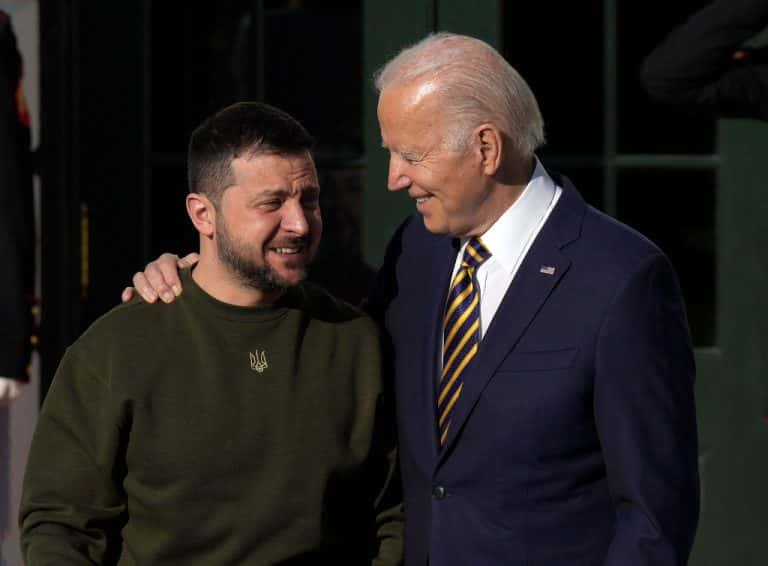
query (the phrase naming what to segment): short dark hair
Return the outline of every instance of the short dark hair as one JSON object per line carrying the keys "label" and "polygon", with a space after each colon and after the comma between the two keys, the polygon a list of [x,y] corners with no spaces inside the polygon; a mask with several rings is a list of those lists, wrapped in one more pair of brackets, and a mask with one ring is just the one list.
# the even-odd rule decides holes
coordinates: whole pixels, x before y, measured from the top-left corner
{"label": "short dark hair", "polygon": [[227,107],[206,119],[193,132],[189,143],[187,164],[189,191],[205,194],[217,206],[225,189],[234,182],[231,161],[243,155],[255,156],[260,154],[293,155],[313,150],[314,139],[298,121],[287,113],[275,107],[259,102],[240,102]]}

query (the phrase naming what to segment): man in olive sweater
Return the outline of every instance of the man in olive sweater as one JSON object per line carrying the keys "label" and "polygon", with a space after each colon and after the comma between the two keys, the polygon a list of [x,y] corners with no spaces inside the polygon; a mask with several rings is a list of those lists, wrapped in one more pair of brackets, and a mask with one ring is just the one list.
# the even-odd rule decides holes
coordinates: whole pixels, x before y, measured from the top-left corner
{"label": "man in olive sweater", "polygon": [[208,119],[193,134],[190,145],[187,211],[200,236],[200,262],[181,276],[185,291],[172,305],[133,302],[116,308],[94,323],[66,353],[43,406],[30,453],[20,513],[23,549],[27,565],[64,564],[201,564],[400,564],[402,553],[402,518],[396,474],[390,400],[376,326],[364,315],[304,281],[306,267],[315,254],[321,230],[318,180],[310,150],[313,141],[301,125],[282,111],[256,102],[233,105]]}

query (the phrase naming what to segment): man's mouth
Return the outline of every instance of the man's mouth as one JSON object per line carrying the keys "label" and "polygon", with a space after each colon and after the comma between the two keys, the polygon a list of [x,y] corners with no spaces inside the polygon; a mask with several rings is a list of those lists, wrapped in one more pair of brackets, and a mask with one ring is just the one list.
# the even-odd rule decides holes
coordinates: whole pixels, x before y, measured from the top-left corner
{"label": "man's mouth", "polygon": [[433,199],[433,195],[428,194],[423,196],[414,197],[416,208],[419,212],[426,213],[427,209],[427,203]]}
{"label": "man's mouth", "polygon": [[279,247],[269,248],[274,252],[283,255],[289,255],[301,253],[305,250],[305,246],[298,246],[296,247]]}
{"label": "man's mouth", "polygon": [[309,242],[304,239],[298,239],[290,242],[282,242],[268,247],[269,251],[279,255],[285,256],[298,255],[306,252],[309,246]]}

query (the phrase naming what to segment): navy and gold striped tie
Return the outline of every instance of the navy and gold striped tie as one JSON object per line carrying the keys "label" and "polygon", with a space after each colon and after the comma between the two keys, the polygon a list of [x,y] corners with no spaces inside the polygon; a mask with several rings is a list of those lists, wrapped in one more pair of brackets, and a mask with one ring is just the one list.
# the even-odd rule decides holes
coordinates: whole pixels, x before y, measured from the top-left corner
{"label": "navy and gold striped tie", "polygon": [[472,237],[465,248],[461,265],[451,285],[444,322],[444,343],[443,366],[438,389],[437,409],[440,444],[444,445],[451,422],[451,414],[463,388],[463,372],[478,350],[480,323],[480,299],[475,278],[476,271],[483,262],[490,257],[490,253],[479,239]]}

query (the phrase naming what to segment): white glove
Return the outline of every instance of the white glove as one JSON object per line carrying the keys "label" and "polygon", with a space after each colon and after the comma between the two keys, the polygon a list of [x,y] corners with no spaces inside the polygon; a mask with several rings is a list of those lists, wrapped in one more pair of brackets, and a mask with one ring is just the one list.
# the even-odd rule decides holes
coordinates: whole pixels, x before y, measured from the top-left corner
{"label": "white glove", "polygon": [[0,405],[6,405],[21,395],[24,384],[16,379],[4,377],[0,377]]}

